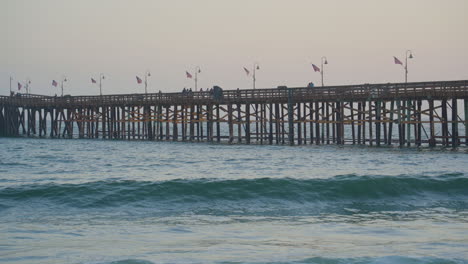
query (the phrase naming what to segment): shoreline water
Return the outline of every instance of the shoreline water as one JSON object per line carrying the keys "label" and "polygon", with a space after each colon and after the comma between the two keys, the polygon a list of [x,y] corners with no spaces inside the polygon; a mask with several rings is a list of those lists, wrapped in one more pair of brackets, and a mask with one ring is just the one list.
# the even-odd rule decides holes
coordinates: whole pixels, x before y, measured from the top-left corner
{"label": "shoreline water", "polygon": [[1,238],[0,262],[17,264],[36,263],[81,263],[85,264],[134,263],[357,263],[468,263],[468,256],[464,250],[468,245],[468,180],[467,155],[465,151],[349,146],[261,146],[137,141],[0,138],[0,234]]}

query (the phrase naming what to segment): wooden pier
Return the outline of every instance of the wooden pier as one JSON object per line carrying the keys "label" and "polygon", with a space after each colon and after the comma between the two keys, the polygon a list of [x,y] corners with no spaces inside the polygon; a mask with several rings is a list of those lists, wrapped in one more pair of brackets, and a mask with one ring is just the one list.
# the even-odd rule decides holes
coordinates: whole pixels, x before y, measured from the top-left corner
{"label": "wooden pier", "polygon": [[89,138],[133,140],[242,143],[247,144],[287,144],[291,145],[314,144],[355,144],[366,145],[433,146],[457,147],[462,144],[468,146],[468,80],[453,81],[373,84],[303,88],[280,87],[271,89],[239,90],[222,90],[216,86],[212,91],[181,93],[164,93],[91,96],[68,96],[60,97],[33,95],[0,96],[0,136],[9,137]]}

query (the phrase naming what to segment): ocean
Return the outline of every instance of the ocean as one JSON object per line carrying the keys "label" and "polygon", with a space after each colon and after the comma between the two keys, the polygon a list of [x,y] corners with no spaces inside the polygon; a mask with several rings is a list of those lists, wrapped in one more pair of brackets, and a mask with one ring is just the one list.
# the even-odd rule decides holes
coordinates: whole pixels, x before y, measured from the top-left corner
{"label": "ocean", "polygon": [[443,149],[352,146],[283,146],[102,140],[10,138],[0,138],[0,263],[49,263],[117,264],[132,263],[315,263],[320,264],[365,263],[468,263],[468,150],[465,146],[457,150]]}

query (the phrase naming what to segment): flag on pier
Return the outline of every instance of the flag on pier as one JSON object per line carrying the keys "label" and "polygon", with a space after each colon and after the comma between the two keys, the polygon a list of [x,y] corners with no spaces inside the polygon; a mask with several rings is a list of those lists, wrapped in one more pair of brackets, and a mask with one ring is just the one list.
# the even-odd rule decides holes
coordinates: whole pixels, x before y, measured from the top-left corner
{"label": "flag on pier", "polygon": [[91,78],[91,82],[94,84],[97,83],[95,79]]}
{"label": "flag on pier", "polygon": [[22,86],[21,83],[18,82],[18,90],[21,90]]}
{"label": "flag on pier", "polygon": [[398,58],[394,56],[394,63],[397,64],[403,65],[403,64]]}
{"label": "flag on pier", "polygon": [[58,83],[54,80],[53,79],[52,84],[54,87],[57,87]]}
{"label": "flag on pier", "polygon": [[187,70],[186,72],[186,77],[188,78],[192,78],[192,76]]}
{"label": "flag on pier", "polygon": [[312,66],[314,70],[314,72],[320,72],[320,68],[318,67],[314,64],[312,64]]}
{"label": "flag on pier", "polygon": [[247,68],[243,67],[243,68],[247,75],[251,74],[250,73],[250,72]]}
{"label": "flag on pier", "polygon": [[136,77],[137,83],[140,84],[142,83],[142,79],[140,79],[137,75]]}

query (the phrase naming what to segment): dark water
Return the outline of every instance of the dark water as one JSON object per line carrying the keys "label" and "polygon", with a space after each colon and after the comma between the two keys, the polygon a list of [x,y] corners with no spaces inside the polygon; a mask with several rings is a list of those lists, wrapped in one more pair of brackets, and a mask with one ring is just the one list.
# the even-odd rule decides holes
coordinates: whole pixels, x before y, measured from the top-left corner
{"label": "dark water", "polygon": [[260,146],[82,140],[2,139],[0,143],[0,263],[266,263],[468,263],[468,153],[466,149],[455,151],[441,149],[429,150],[386,148],[319,146]]}

